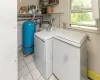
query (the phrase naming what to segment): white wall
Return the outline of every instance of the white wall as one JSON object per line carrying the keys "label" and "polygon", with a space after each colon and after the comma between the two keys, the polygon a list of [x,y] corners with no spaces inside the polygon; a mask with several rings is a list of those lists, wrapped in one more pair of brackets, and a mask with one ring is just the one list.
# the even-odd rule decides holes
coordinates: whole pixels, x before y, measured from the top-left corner
{"label": "white wall", "polygon": [[18,72],[17,67],[17,0],[1,0],[0,3],[0,80],[18,80],[18,77],[17,72],[18,74],[17,70]]}
{"label": "white wall", "polygon": [[[88,56],[88,68],[97,73],[100,74],[100,34],[96,34],[87,32],[84,32],[88,34],[91,40],[91,42],[88,42],[88,53],[89,51]],[[69,26],[69,15],[70,17],[69,12],[70,3],[68,2],[71,0],[60,0],[60,1],[59,5],[56,6],[54,10],[56,12],[63,12],[64,14],[63,18],[62,16],[62,21],[66,22]]]}
{"label": "white wall", "polygon": [[88,53],[89,51],[88,57],[89,55],[88,60],[89,68],[95,72],[99,74],[100,74],[100,34],[88,33],[87,34],[89,35],[91,42],[88,42]]}
{"label": "white wall", "polygon": [[39,4],[39,0],[17,0],[17,7],[19,12],[20,7],[23,6],[34,5],[38,5]]}

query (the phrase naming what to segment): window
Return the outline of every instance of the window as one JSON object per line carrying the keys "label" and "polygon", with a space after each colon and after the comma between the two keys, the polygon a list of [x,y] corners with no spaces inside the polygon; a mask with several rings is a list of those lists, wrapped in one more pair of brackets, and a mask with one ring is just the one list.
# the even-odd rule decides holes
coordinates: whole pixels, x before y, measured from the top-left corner
{"label": "window", "polygon": [[84,26],[87,27],[85,26],[91,27],[95,27],[96,26],[96,22],[93,18],[92,6],[91,1],[92,0],[72,0],[71,3],[71,25],[75,25],[73,26],[77,25],[80,26]]}

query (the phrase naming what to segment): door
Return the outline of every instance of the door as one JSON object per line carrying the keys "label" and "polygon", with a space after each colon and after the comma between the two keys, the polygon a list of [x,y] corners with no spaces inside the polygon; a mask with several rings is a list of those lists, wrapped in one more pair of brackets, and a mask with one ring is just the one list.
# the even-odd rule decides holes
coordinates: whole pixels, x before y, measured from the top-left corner
{"label": "door", "polygon": [[0,80],[18,80],[18,73],[17,62],[18,64],[17,59],[17,0],[3,0],[1,1],[0,2]]}

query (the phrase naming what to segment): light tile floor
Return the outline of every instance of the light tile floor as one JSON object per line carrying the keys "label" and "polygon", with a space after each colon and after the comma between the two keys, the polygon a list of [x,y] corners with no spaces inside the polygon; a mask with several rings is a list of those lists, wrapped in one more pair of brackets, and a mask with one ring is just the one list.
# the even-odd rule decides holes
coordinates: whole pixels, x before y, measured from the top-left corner
{"label": "light tile floor", "polygon": [[[18,75],[19,76],[18,80],[44,80],[43,76],[42,76],[36,67],[34,62],[33,55],[33,54],[30,55],[26,57],[25,58],[21,52],[19,52],[18,59],[18,72],[19,70]],[[57,80],[54,75],[52,75],[49,80]]]}
{"label": "light tile floor", "polygon": [[[42,76],[36,67],[35,63],[34,62],[33,54],[30,55],[26,57],[25,58],[21,52],[19,52],[18,59],[18,72],[19,70],[18,74],[19,78],[18,76],[18,80],[44,80],[43,76]],[[48,80],[58,80],[55,78],[56,77],[52,75],[50,79]]]}

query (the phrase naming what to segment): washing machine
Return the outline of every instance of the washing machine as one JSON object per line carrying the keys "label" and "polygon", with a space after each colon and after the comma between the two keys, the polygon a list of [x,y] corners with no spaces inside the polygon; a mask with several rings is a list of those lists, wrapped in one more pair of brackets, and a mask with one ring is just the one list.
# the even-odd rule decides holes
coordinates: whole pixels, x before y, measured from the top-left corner
{"label": "washing machine", "polygon": [[52,73],[52,38],[55,34],[56,31],[49,32],[45,30],[40,32],[35,33],[34,48],[34,57],[35,63],[37,68],[45,79],[46,80],[51,77]]}
{"label": "washing machine", "polygon": [[54,75],[59,79],[57,80],[87,80],[87,51],[86,40],[87,36],[85,34],[78,32],[67,30],[65,31],[64,31],[57,33],[55,37],[53,39],[53,71]]}

